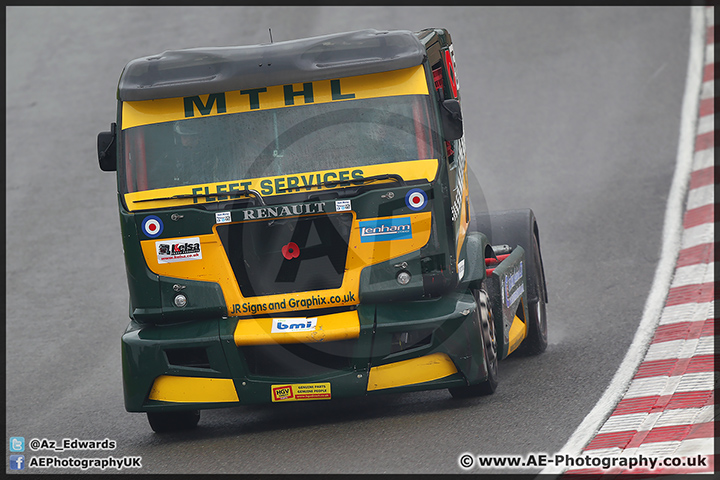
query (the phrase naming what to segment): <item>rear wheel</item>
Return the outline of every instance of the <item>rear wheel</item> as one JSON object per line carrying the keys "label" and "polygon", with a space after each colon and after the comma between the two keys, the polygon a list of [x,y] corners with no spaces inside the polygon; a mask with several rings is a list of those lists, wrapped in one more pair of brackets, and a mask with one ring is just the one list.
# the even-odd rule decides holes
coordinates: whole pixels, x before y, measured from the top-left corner
{"label": "rear wheel", "polygon": [[188,430],[196,427],[200,418],[200,410],[192,410],[190,411],[168,412],[148,412],[147,415],[151,428],[158,433],[162,433]]}
{"label": "rear wheel", "polygon": [[487,367],[487,379],[480,384],[462,387],[453,387],[448,390],[454,398],[464,398],[492,394],[496,390],[498,383],[498,367],[497,344],[495,333],[494,323],[489,305],[489,299],[488,295],[484,289],[472,291],[478,306],[475,312],[475,323],[480,330],[481,336],[483,343],[483,351],[485,363]]}

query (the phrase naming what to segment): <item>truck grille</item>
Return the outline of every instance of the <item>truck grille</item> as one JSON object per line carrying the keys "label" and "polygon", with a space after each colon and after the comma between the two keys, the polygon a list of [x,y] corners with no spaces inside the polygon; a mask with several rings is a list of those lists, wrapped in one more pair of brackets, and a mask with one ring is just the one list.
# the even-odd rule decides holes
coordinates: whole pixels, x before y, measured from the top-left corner
{"label": "truck grille", "polygon": [[352,366],[352,353],[357,343],[357,340],[341,340],[343,341],[306,344],[285,344],[250,346],[240,347],[241,353],[244,357],[248,366],[249,374],[255,376],[264,376],[298,378],[311,376],[348,369]]}
{"label": "truck grille", "polygon": [[243,295],[247,297],[337,288],[342,285],[353,214],[341,214],[323,214],[304,217],[295,217],[245,222],[218,226],[217,231]]}

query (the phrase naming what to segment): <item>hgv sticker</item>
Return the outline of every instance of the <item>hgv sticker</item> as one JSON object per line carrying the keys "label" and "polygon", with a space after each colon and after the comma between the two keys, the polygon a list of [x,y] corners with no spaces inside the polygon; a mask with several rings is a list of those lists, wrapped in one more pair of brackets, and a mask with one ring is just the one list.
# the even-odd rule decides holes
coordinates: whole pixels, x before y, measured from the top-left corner
{"label": "hgv sticker", "polygon": [[331,399],[331,383],[312,383],[310,384],[294,384],[272,385],[271,389],[272,395],[272,402],[294,401]]}

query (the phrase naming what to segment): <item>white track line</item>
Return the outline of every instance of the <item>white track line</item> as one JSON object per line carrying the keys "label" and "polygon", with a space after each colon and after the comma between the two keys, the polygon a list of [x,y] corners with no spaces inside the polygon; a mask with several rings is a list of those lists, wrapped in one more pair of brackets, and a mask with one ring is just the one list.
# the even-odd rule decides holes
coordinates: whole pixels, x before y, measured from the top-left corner
{"label": "white track line", "polygon": [[[683,229],[684,202],[692,169],[699,99],[698,94],[701,90],[705,44],[705,7],[695,6],[691,8],[691,30],[689,56],[686,83],[684,94],[676,166],[666,208],[662,239],[661,253],[650,292],[646,301],[642,318],[632,342],[624,359],[603,395],[595,406],[579,425],[568,441],[558,453],[578,457],[609,416],[627,389],[637,368],[644,356],[660,318],[675,269],[675,265],[680,248]],[[562,474],[566,468],[553,466],[545,467],[539,474]],[[714,96],[714,82],[705,82],[703,90],[706,95],[712,89]]]}

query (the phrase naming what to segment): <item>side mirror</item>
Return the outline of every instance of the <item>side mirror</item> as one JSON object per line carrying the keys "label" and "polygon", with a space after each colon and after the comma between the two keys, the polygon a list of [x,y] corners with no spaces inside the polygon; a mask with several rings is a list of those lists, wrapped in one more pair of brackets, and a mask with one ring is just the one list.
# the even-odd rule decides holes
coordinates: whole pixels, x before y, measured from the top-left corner
{"label": "side mirror", "polygon": [[444,138],[449,141],[459,140],[463,135],[463,122],[460,104],[458,100],[454,99],[446,99],[441,104],[441,114],[444,133]]}
{"label": "side mirror", "polygon": [[117,171],[117,165],[116,132],[117,128],[116,123],[111,123],[111,131],[99,133],[97,139],[98,159],[101,170],[106,171]]}

